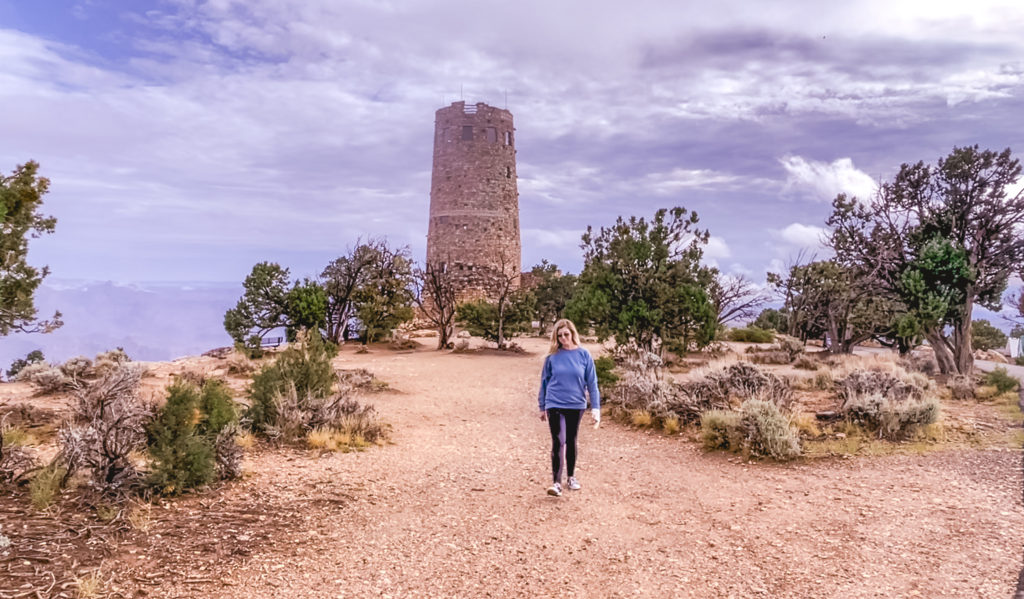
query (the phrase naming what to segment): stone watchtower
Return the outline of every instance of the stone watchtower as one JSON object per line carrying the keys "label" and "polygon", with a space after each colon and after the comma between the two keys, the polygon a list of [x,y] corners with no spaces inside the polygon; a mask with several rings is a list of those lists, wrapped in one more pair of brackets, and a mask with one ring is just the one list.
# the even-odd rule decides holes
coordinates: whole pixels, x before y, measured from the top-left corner
{"label": "stone watchtower", "polygon": [[461,101],[436,111],[434,146],[427,245],[427,262],[455,272],[460,298],[487,296],[487,283],[498,273],[516,276],[516,287],[521,269],[521,249],[513,118],[509,111],[484,104],[467,105]]}

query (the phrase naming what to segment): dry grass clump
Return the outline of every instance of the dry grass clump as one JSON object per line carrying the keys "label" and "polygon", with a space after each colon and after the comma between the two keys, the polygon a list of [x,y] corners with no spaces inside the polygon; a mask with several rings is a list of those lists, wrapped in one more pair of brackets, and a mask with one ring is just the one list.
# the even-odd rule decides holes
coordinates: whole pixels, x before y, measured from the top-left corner
{"label": "dry grass clump", "polygon": [[256,372],[258,368],[258,364],[253,360],[241,353],[234,352],[229,357],[227,361],[227,371],[229,374],[244,375],[248,375]]}
{"label": "dry grass clump", "polygon": [[755,364],[780,365],[790,364],[791,360],[789,354],[783,351],[760,351],[747,354],[748,359]]}
{"label": "dry grass clump", "polygon": [[800,355],[793,363],[793,367],[797,369],[808,370],[817,370],[819,367],[819,363],[812,358],[806,355]]}
{"label": "dry grass clump", "polygon": [[818,390],[827,391],[833,390],[835,386],[835,381],[833,377],[831,369],[825,369],[817,372],[813,378],[813,388]]}
{"label": "dry grass clump", "polygon": [[960,375],[956,375],[950,377],[947,381],[946,385],[950,393],[951,398],[955,400],[966,400],[975,398],[975,387],[973,378],[968,376]]}
{"label": "dry grass clump", "polygon": [[389,389],[389,384],[385,381],[376,378],[374,374],[366,369],[358,368],[360,369],[344,369],[336,371],[338,382],[341,387],[350,387],[357,390],[369,392],[381,392]]}
{"label": "dry grass clump", "polygon": [[64,480],[68,473],[67,469],[56,462],[52,462],[36,472],[29,483],[29,495],[31,504],[38,510],[46,510],[52,505],[64,484]]}

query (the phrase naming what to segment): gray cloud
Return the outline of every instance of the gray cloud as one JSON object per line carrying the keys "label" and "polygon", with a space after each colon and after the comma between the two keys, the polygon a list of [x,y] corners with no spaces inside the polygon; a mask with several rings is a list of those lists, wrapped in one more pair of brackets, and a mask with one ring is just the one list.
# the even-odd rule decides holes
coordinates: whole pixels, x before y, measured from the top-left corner
{"label": "gray cloud", "polygon": [[[734,269],[759,273],[773,257],[784,261],[792,249],[777,233],[793,223],[819,226],[829,205],[797,192],[782,161],[796,157],[807,165],[835,165],[845,159],[872,180],[892,176],[900,162],[937,159],[957,144],[1020,147],[1022,133],[1012,126],[1023,107],[1024,68],[1016,32],[1022,11],[972,6],[969,14],[934,7],[928,20],[885,3],[857,2],[826,10],[801,2],[781,3],[766,15],[733,2],[700,8],[661,2],[522,3],[474,9],[441,0],[419,3],[252,0],[176,0],[129,6],[79,3],[73,35],[37,26],[0,30],[1,132],[14,143],[0,145],[0,170],[36,157],[54,183],[45,207],[59,218],[57,234],[39,241],[32,253],[64,276],[122,280],[235,277],[257,260],[275,260],[312,274],[361,235],[385,235],[423,255],[435,109],[461,97],[511,108],[516,118],[525,265],[547,258],[572,271],[580,269],[579,234],[589,225],[609,225],[617,215],[650,215],[656,208],[679,205],[696,210],[721,245],[713,250]],[[116,269],[111,265],[125,252],[134,257]]]}

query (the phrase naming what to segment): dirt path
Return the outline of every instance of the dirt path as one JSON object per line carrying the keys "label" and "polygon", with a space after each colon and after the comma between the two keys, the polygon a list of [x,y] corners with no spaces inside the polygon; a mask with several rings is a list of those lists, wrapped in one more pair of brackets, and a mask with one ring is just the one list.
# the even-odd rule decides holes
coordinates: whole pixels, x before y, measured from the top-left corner
{"label": "dirt path", "polygon": [[[265,452],[249,462],[250,477],[223,490],[217,500],[194,498],[168,505],[163,513],[193,514],[194,525],[178,532],[196,540],[192,555],[160,555],[159,526],[118,550],[117,560],[135,561],[136,581],[146,581],[145,570],[163,567],[181,575],[138,586],[154,597],[248,597],[330,598],[343,597],[863,597],[992,598],[1012,596],[1022,563],[1021,452],[974,451],[807,462],[787,465],[742,463],[728,454],[705,454],[692,442],[639,432],[614,424],[581,431],[580,490],[556,499],[543,494],[549,479],[546,426],[534,414],[537,380],[545,343],[527,339],[528,356],[434,353],[342,353],[338,367],[367,367],[397,390],[370,398],[394,428],[392,445],[359,453],[319,455],[302,451]],[[248,528],[218,524],[218,514],[250,514]]]}

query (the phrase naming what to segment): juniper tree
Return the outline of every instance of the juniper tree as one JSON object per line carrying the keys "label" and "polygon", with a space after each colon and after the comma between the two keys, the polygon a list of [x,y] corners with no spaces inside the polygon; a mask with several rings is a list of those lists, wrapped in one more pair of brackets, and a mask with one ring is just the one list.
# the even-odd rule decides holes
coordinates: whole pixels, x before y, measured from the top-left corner
{"label": "juniper tree", "polygon": [[43,196],[49,191],[49,180],[38,175],[39,163],[30,161],[16,167],[10,176],[0,175],[0,336],[5,336],[12,332],[51,332],[62,325],[61,314],[58,310],[49,320],[38,320],[35,304],[35,294],[42,281],[49,273],[48,267],[37,268],[29,265],[27,259],[29,238],[37,238],[44,234],[54,233],[56,218],[39,214]]}

